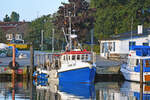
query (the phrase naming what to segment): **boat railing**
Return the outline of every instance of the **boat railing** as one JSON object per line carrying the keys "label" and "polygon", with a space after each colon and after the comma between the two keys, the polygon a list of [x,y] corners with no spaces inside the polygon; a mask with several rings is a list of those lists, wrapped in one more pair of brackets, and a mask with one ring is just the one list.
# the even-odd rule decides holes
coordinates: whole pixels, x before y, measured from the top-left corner
{"label": "boat railing", "polygon": [[60,54],[47,53],[43,53],[45,54],[37,54],[36,57],[37,62],[36,60],[37,64],[37,68],[38,67],[49,70],[54,69],[57,67],[59,68],[60,66],[60,57],[58,55]]}
{"label": "boat railing", "polygon": [[92,59],[91,59],[93,64],[97,63],[96,62],[96,52],[92,52]]}

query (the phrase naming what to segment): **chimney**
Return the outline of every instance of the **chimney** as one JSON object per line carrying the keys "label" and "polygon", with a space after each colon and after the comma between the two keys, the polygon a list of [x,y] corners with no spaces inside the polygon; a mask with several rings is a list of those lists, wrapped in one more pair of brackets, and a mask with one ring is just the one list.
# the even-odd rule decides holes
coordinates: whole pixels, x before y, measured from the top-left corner
{"label": "chimney", "polygon": [[138,25],[138,34],[142,34],[143,32],[143,25]]}

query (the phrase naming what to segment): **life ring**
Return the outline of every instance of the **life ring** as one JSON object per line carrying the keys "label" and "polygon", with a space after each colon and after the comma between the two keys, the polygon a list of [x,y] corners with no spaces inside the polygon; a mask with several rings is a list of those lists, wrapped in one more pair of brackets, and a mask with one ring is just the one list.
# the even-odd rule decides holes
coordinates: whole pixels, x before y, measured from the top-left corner
{"label": "life ring", "polygon": [[13,66],[13,62],[11,61],[9,64],[9,68],[16,70],[17,70],[19,66],[18,62],[15,62],[15,66]]}

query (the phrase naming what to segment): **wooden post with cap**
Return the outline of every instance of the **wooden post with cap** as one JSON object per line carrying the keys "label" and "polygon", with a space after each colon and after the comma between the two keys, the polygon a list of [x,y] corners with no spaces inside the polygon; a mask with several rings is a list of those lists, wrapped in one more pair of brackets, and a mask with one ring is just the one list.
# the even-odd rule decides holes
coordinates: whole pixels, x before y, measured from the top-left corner
{"label": "wooden post with cap", "polygon": [[[16,68],[13,68],[12,71],[12,89],[13,87],[12,94],[12,100],[15,100],[15,70],[14,69]],[[13,50],[12,61],[12,67],[16,67],[15,64],[15,45],[13,45],[13,48],[12,52]]]}
{"label": "wooden post with cap", "polygon": [[143,100],[143,61],[144,60],[140,59],[140,100]]}
{"label": "wooden post with cap", "polygon": [[33,94],[32,85],[33,85],[32,82],[33,77],[32,79],[33,72],[34,62],[34,54],[33,43],[31,41],[30,46],[30,99],[32,100],[33,99],[32,94]]}

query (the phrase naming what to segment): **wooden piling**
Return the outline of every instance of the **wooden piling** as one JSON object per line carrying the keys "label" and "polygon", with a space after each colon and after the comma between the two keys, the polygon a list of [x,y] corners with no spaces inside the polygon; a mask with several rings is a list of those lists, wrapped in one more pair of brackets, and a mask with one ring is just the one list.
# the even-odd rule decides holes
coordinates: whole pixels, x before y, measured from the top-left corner
{"label": "wooden piling", "polygon": [[143,100],[143,60],[141,58],[140,63],[140,100]]}
{"label": "wooden piling", "polygon": [[30,99],[32,100],[32,94],[33,90],[32,92],[32,87],[33,83],[32,85],[33,81],[32,83],[33,79],[32,77],[33,73],[34,61],[34,53],[33,44],[31,42],[30,47],[30,87],[31,85],[30,90]]}
{"label": "wooden piling", "polygon": [[[16,70],[12,69],[12,89],[13,87],[12,94],[12,100],[15,100],[15,71]],[[12,66],[15,67],[16,67],[15,64],[15,44],[13,47],[13,53],[12,58],[13,56],[12,61]]]}
{"label": "wooden piling", "polygon": [[30,45],[30,79],[32,80],[33,69],[34,65],[34,52],[32,42]]}
{"label": "wooden piling", "polygon": [[15,67],[15,44],[13,47],[13,56],[12,54],[13,60],[12,58],[13,64],[12,62],[13,65],[11,66]]}

